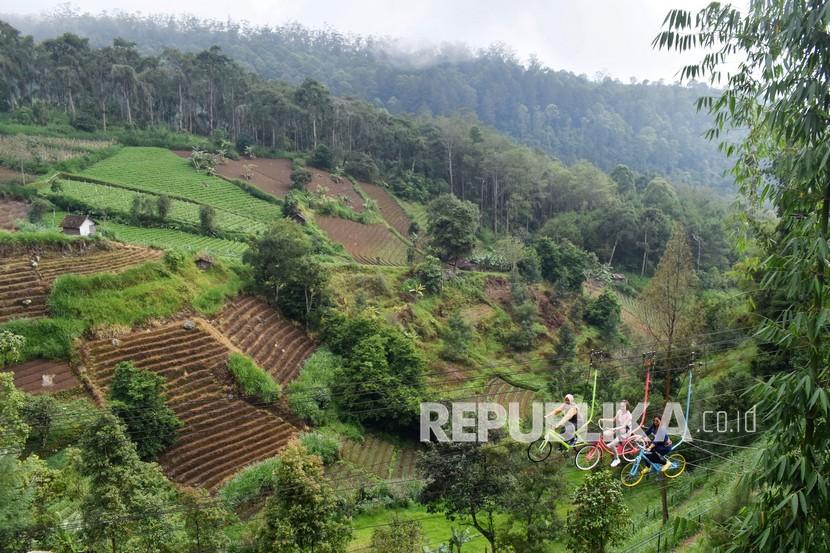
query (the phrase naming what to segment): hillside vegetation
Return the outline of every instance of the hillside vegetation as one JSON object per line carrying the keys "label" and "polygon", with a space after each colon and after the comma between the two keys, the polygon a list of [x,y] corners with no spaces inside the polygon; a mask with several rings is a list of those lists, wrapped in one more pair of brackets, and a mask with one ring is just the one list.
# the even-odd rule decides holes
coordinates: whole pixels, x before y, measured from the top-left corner
{"label": "hillside vegetation", "polygon": [[307,78],[317,79],[340,96],[354,96],[381,105],[393,113],[407,112],[433,116],[447,116],[466,111],[475,114],[482,123],[498,129],[531,146],[538,147],[570,164],[585,158],[608,172],[619,162],[647,174],[662,173],[683,182],[698,184],[732,193],[731,181],[723,174],[728,166],[715,145],[702,136],[712,121],[694,108],[697,97],[717,93],[700,82],[685,86],[646,82],[622,83],[605,77],[595,80],[546,67],[534,59],[522,63],[507,47],[496,46],[477,52],[455,46],[405,53],[392,38],[348,36],[333,30],[316,30],[293,24],[265,28],[249,23],[127,14],[84,14],[78,11],[61,10],[44,18],[7,16],[10,22],[39,40],[52,39],[68,31],[90,39],[92,46],[104,47],[117,37],[137,43],[143,54],[160,54],[164,48],[173,47],[186,52],[198,52],[216,45],[250,70],[264,77],[298,84]]}
{"label": "hillside vegetation", "polygon": [[[747,190],[754,207],[729,206],[709,190],[684,185],[677,171],[711,171],[707,161],[649,160],[662,146],[626,166],[608,154],[629,131],[600,138],[617,119],[600,100],[619,83],[596,83],[518,64],[499,51],[422,68],[396,67],[417,87],[446,78],[448,85],[417,116],[336,94],[313,77],[277,82],[231,58],[218,46],[191,53],[153,43],[157,20],[103,18],[102,29],[125,20],[149,31],[146,46],[119,39],[100,45],[70,33],[38,42],[0,21],[4,73],[0,94],[0,163],[11,176],[0,185],[0,205],[14,207],[0,240],[0,551],[210,553],[439,553],[489,549],[489,553],[618,552],[726,547],[735,534],[753,545],[758,504],[822,531],[820,499],[803,495],[821,483],[799,456],[823,463],[826,398],[826,239],[830,192],[807,147],[781,149],[769,166],[741,159],[764,191]],[[598,444],[553,438],[529,444],[504,430],[534,431],[545,412],[566,428],[574,407],[601,436],[624,399],[633,409],[632,427],[646,425],[673,403],[686,419],[671,429],[670,464],[627,458],[618,464]],[[470,104],[476,110],[509,110],[533,94],[516,90],[483,102],[496,66],[505,72],[505,83],[536,83],[538,102],[550,102],[548,85],[562,98],[557,108],[529,109],[539,124],[518,137],[555,150],[591,116],[605,121],[572,145],[576,153],[592,144],[603,162],[557,158],[500,133],[508,116],[459,114],[446,96],[459,86],[450,71],[483,90]],[[344,62],[337,91],[357,80],[357,69],[391,67],[374,45],[291,27],[272,33],[246,29],[230,45],[296,39],[310,64]],[[513,410],[486,440],[419,440],[424,405],[451,405],[446,431],[486,415],[463,411],[473,402]],[[92,217],[98,232],[88,238],[57,231],[64,214]],[[171,22],[170,41],[227,32],[193,20],[190,35]],[[801,132],[796,122],[786,131],[750,144],[747,158]],[[638,85],[629,91],[692,93],[686,89]],[[777,485],[736,478],[758,470]],[[663,136],[632,124],[630,131],[643,140]],[[67,16],[72,25],[94,25],[96,18]],[[785,449],[787,433],[798,436],[800,449]],[[669,108],[643,93],[658,115]],[[830,126],[814,127],[802,147]],[[587,88],[567,101],[568,86]],[[365,90],[379,85],[369,72]],[[786,478],[804,480],[795,490]]]}

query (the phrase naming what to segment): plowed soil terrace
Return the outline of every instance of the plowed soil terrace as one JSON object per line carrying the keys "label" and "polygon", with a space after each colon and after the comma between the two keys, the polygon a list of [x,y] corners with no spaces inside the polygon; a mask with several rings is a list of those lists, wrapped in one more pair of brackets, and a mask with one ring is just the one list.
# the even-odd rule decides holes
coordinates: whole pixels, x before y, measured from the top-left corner
{"label": "plowed soil terrace", "polygon": [[381,186],[361,182],[360,186],[368,196],[376,202],[381,213],[384,219],[404,237],[409,237],[409,229],[412,222],[404,210],[386,189]]}
{"label": "plowed soil terrace", "polygon": [[263,301],[255,297],[243,296],[228,304],[214,323],[231,343],[257,362],[263,368],[269,372],[279,383],[284,384],[294,379],[298,374],[303,362],[315,350],[315,344],[301,327],[285,318]]}
{"label": "plowed soil terrace", "polygon": [[[236,179],[248,182],[266,192],[278,197],[284,197],[291,189],[291,180],[292,164],[291,160],[283,158],[278,159],[262,158],[251,159],[241,158],[237,160],[226,159],[225,163],[217,166],[216,170],[219,175],[229,179]],[[251,180],[245,179],[243,166],[249,165],[252,170]],[[188,159],[192,153],[188,151],[174,151],[178,156]]]}
{"label": "plowed soil terrace", "polygon": [[375,265],[406,265],[406,244],[389,231],[385,225],[380,224],[366,225],[345,219],[326,216],[316,216],[316,223],[324,230],[332,240],[341,244],[360,263]]}
{"label": "plowed soil terrace", "polygon": [[95,249],[82,252],[64,253],[56,251],[46,251],[36,261],[31,254],[22,253],[0,258],[0,323],[16,318],[44,316],[46,312],[49,288],[56,278],[64,274],[75,274],[84,275],[98,273],[117,273],[137,264],[161,258],[162,252],[137,246],[113,245],[111,249]]}
{"label": "plowed soil terrace", "polygon": [[0,200],[0,229],[7,230],[14,230],[16,221],[27,218],[30,208],[29,204],[11,200]]}
{"label": "plowed soil terrace", "polygon": [[37,359],[1,369],[5,372],[12,372],[14,376],[14,383],[16,387],[30,394],[57,392],[74,388],[79,384],[67,363],[41,359]]}
{"label": "plowed soil terrace", "polygon": [[331,478],[338,489],[352,489],[373,479],[380,479],[392,482],[417,478],[416,463],[418,450],[414,447],[402,447],[376,437],[368,435],[361,442],[346,440],[343,444],[340,453],[341,457],[339,461],[327,469],[327,475]]}
{"label": "plowed soil terrace", "polygon": [[167,403],[184,423],[177,441],[159,460],[171,480],[184,484],[214,490],[224,481],[246,465],[274,456],[297,434],[297,428],[269,411],[237,398],[233,393],[226,368],[228,349],[208,332],[198,326],[193,330],[184,329],[179,322],[151,330],[135,332],[119,338],[119,342],[104,340],[87,343],[84,348],[84,358],[93,382],[106,395],[116,364],[121,361],[132,361],[136,366],[150,370],[165,377],[167,384]]}

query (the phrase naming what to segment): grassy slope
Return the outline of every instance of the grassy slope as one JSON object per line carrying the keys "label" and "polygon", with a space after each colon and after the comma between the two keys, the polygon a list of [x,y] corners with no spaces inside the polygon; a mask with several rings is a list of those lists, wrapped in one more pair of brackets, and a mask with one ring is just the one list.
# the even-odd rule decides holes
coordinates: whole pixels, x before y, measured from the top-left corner
{"label": "grassy slope", "polygon": [[[58,277],[48,298],[52,317],[32,320],[20,319],[0,325],[27,338],[22,360],[37,358],[68,359],[73,354],[72,341],[87,329],[100,329],[115,325],[131,326],[167,317],[183,309],[191,309],[206,315],[212,315],[220,309],[227,298],[237,294],[243,284],[243,278],[235,271],[220,264],[207,271],[200,271],[187,257],[179,268],[172,270],[159,261],[137,266],[117,275],[101,274],[88,276],[66,275]],[[26,234],[17,233],[15,238],[25,238]]]}

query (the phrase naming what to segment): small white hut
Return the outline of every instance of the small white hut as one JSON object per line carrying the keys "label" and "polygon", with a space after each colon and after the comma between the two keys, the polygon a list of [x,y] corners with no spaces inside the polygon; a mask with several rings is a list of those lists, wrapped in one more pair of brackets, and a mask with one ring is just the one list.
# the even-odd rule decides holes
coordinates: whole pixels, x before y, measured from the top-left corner
{"label": "small white hut", "polygon": [[77,215],[69,215],[64,218],[60,224],[64,234],[70,235],[89,236],[94,235],[96,231],[95,224],[92,220],[85,216]]}

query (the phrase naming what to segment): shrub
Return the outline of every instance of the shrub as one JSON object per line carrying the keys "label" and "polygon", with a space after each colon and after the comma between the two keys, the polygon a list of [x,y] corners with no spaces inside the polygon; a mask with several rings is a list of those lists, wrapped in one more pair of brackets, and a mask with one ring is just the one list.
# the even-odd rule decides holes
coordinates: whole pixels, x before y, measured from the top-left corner
{"label": "shrub", "polygon": [[70,122],[71,126],[77,130],[88,132],[95,132],[97,129],[97,124],[95,118],[91,115],[82,111],[76,115]]}
{"label": "shrub", "polygon": [[356,420],[383,428],[403,428],[417,420],[418,406],[424,392],[423,361],[411,340],[397,329],[366,319],[350,319],[340,316],[337,320],[336,329],[327,328],[326,334],[339,341],[336,351],[344,355],[344,367],[337,373],[335,390],[344,409],[353,410]]}
{"label": "shrub", "polygon": [[170,197],[166,195],[160,195],[156,200],[156,207],[159,219],[163,221],[166,220],[171,208],[172,203]]}
{"label": "shrub", "polygon": [[472,252],[476,244],[476,234],[479,224],[479,211],[478,206],[466,200],[462,200],[451,194],[445,194],[429,202],[428,208],[428,231],[432,248],[443,261],[454,262]]}
{"label": "shrub", "polygon": [[442,352],[442,356],[449,360],[462,361],[467,354],[473,335],[472,328],[465,322],[458,312],[454,312],[449,318],[447,327],[443,334],[444,348]]}
{"label": "shrub", "polygon": [[309,453],[320,457],[326,465],[331,464],[336,461],[339,455],[340,444],[338,438],[334,435],[324,431],[319,430],[312,432],[306,432],[301,434],[300,439],[301,444],[306,448]]}
{"label": "shrub", "polygon": [[215,209],[208,205],[202,205],[199,210],[200,226],[201,229],[204,233],[211,234],[215,232]]}
{"label": "shrub", "polygon": [[25,337],[7,330],[0,330],[0,367],[10,363],[15,363],[21,359],[23,351],[26,341]]}
{"label": "shrub", "polygon": [[292,182],[291,188],[295,190],[305,190],[306,186],[312,181],[312,173],[303,167],[297,167],[292,170],[290,177]]}
{"label": "shrub", "polygon": [[367,154],[359,152],[352,152],[347,157],[344,164],[344,171],[349,175],[355,178],[369,182],[373,182],[378,179],[379,171],[373,159]]}
{"label": "shrub", "polygon": [[289,406],[296,415],[315,425],[320,426],[333,421],[336,417],[332,403],[331,387],[336,373],[342,365],[342,359],[328,350],[321,348],[306,360],[298,377],[287,386],[287,397]]}
{"label": "shrub", "polygon": [[166,250],[163,257],[163,262],[167,268],[174,272],[175,272],[182,268],[186,260],[185,256],[183,253],[172,250]]}
{"label": "shrub", "polygon": [[285,196],[283,206],[283,217],[292,218],[302,213],[301,202],[301,196],[296,190],[292,190]]}
{"label": "shrub", "polygon": [[265,402],[273,402],[280,396],[281,390],[278,384],[274,381],[272,376],[257,365],[249,358],[243,355],[236,353],[230,353],[228,360],[228,369],[234,378],[242,393],[247,396],[254,396]]}
{"label": "shrub", "polygon": [[41,222],[45,214],[49,211],[51,204],[45,200],[41,199],[35,199],[32,203],[31,208],[29,214],[29,221],[36,224]]}
{"label": "shrub", "polygon": [[433,294],[440,293],[443,287],[443,269],[440,261],[436,257],[428,256],[422,262],[417,265],[413,273],[424,287],[426,291]]}
{"label": "shrub", "polygon": [[585,279],[585,273],[597,264],[596,257],[579,248],[566,239],[556,242],[548,238],[542,238],[536,242],[535,247],[539,257],[541,274],[545,279],[567,291],[578,291]]}
{"label": "shrub", "polygon": [[615,294],[611,290],[605,289],[602,294],[588,304],[587,308],[584,315],[587,322],[608,333],[615,331],[620,321],[621,313],[621,309],[620,304]]}
{"label": "shrub", "polygon": [[84,326],[82,322],[73,319],[51,318],[44,319],[22,319],[10,321],[2,327],[25,338],[25,343],[22,349],[20,360],[24,361],[39,358],[43,358],[56,360],[63,359],[69,359],[72,352],[72,342],[82,333]]}
{"label": "shrub", "polygon": [[330,148],[324,144],[319,144],[315,150],[309,162],[311,166],[326,170],[330,170],[334,164],[334,155]]}
{"label": "shrub", "polygon": [[230,508],[236,508],[241,505],[255,501],[264,494],[275,490],[275,473],[280,464],[280,458],[274,457],[249,466],[238,473],[219,490],[218,495]]}

